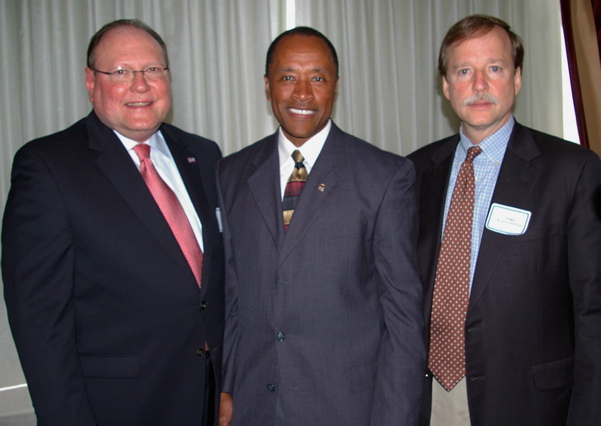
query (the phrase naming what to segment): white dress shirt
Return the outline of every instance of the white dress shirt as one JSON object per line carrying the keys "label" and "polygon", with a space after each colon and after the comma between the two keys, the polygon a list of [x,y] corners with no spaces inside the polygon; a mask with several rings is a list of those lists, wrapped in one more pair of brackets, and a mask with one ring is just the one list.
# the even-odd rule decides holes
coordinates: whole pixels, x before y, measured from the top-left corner
{"label": "white dress shirt", "polygon": [[295,163],[291,156],[293,151],[298,149],[304,158],[304,165],[308,174],[317,160],[320,153],[324,145],[331,128],[331,119],[322,130],[308,140],[299,148],[294,145],[285,135],[281,127],[279,129],[278,147],[280,168],[281,190],[281,196],[283,200],[286,184],[294,168]]}

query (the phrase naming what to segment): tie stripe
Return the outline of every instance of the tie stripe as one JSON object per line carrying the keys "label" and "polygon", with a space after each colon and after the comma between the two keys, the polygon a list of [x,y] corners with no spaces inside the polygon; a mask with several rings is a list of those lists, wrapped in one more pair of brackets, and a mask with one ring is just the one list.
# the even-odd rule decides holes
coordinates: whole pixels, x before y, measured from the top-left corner
{"label": "tie stripe", "polygon": [[303,162],[304,162],[304,158],[299,150],[294,150],[292,155],[295,165],[292,173],[288,180],[285,190],[283,200],[283,213],[284,229],[287,231],[291,221],[297,203],[306,181],[308,174]]}

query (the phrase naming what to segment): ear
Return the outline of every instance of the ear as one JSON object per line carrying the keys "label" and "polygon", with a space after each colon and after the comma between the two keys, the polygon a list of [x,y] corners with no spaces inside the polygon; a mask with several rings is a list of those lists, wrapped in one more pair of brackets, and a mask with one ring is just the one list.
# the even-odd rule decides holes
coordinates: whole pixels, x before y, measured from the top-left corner
{"label": "ear", "polygon": [[521,88],[521,68],[519,67],[515,70],[514,77],[514,88],[515,94],[516,96],[519,92]]}
{"label": "ear", "polygon": [[270,86],[269,79],[267,75],[264,75],[265,87],[265,91],[266,97],[268,101],[271,101]]}
{"label": "ear", "polygon": [[336,101],[337,100],[338,92],[339,77],[336,77],[335,87],[334,94],[334,101]]}
{"label": "ear", "polygon": [[450,100],[449,89],[449,84],[446,78],[446,76],[443,76],[442,79],[442,85],[443,93],[446,98],[446,99]]}
{"label": "ear", "polygon": [[90,102],[93,102],[93,94],[95,85],[96,77],[96,76],[93,70],[89,68],[86,68],[85,71],[86,77],[85,82],[89,97]]}

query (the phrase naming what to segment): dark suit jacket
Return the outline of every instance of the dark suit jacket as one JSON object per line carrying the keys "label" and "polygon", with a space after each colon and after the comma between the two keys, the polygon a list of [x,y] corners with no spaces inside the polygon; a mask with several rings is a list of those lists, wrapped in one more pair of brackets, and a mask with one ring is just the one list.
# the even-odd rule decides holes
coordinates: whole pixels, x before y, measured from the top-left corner
{"label": "dark suit jacket", "polygon": [[196,425],[200,423],[205,382],[205,359],[200,350],[208,341],[219,379],[223,328],[223,265],[222,242],[215,215],[216,197],[214,170],[221,153],[215,143],[164,124],[161,129],[202,222],[204,249],[202,289],[198,288],[193,275],[171,231],[133,162],[116,135],[93,114],[62,132],[30,142],[17,153],[14,162],[11,188],[4,217],[2,239],[2,268],[8,316],[39,423],[46,425]]}
{"label": "dark suit jacket", "polygon": [[414,172],[410,162],[349,135],[333,125],[323,149],[308,178],[287,234],[283,229],[277,133],[223,160],[218,166],[218,181],[224,224],[224,241],[226,252],[226,329],[224,390],[233,394],[234,407],[233,422],[237,425],[273,425],[278,395],[283,405],[287,425],[415,425],[420,400],[425,354],[421,305],[422,299],[416,252],[417,211],[414,199]]}
{"label": "dark suit jacket", "polygon": [[[594,153],[579,146],[527,128],[516,123],[507,148],[491,201],[532,212],[528,228],[523,235],[509,236],[484,229],[473,281],[465,328],[466,345],[467,388],[472,426],[507,426],[598,425],[601,418],[601,260],[601,163]],[[422,148],[408,157],[415,163],[420,189],[420,218],[419,253],[425,288],[425,315],[429,322],[437,258],[440,245],[445,200],[452,160],[460,137],[456,135]],[[428,425],[431,391],[427,385],[424,423]]]}

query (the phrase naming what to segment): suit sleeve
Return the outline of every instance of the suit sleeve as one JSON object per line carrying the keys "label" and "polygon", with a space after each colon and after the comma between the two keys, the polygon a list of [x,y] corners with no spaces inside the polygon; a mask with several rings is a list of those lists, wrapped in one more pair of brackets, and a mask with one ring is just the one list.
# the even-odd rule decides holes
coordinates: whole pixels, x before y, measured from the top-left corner
{"label": "suit sleeve", "polygon": [[601,161],[593,154],[586,159],[577,183],[568,223],[568,244],[569,278],[573,297],[574,313],[575,347],[574,382],[568,420],[568,425],[589,425],[598,424],[601,414],[601,339]]}
{"label": "suit sleeve", "polygon": [[426,361],[422,307],[422,286],[419,276],[416,246],[418,221],[416,198],[414,194],[415,173],[412,164],[405,160],[394,175],[384,195],[377,220],[374,238],[374,257],[379,284],[381,305],[383,310],[386,329],[380,349],[377,373],[377,383],[372,414],[372,425],[390,425],[394,424],[411,425],[416,424],[419,412]]}
{"label": "suit sleeve", "polygon": [[69,218],[61,196],[61,191],[51,171],[38,153],[27,145],[15,157],[12,174],[12,184],[5,210],[2,233],[2,269],[6,305],[10,325],[35,409],[39,424],[55,425],[74,424],[80,425],[97,424],[88,402],[76,347],[76,328],[74,312],[74,256]]}
{"label": "suit sleeve", "polygon": [[225,204],[222,190],[221,161],[217,166],[217,177],[218,199],[221,212],[221,217],[223,229],[224,248],[225,256],[225,320],[222,371],[222,392],[233,394],[235,375],[235,370],[238,338],[237,337],[237,294],[236,290],[237,282],[237,275],[235,267],[235,259],[227,217],[227,207]]}

